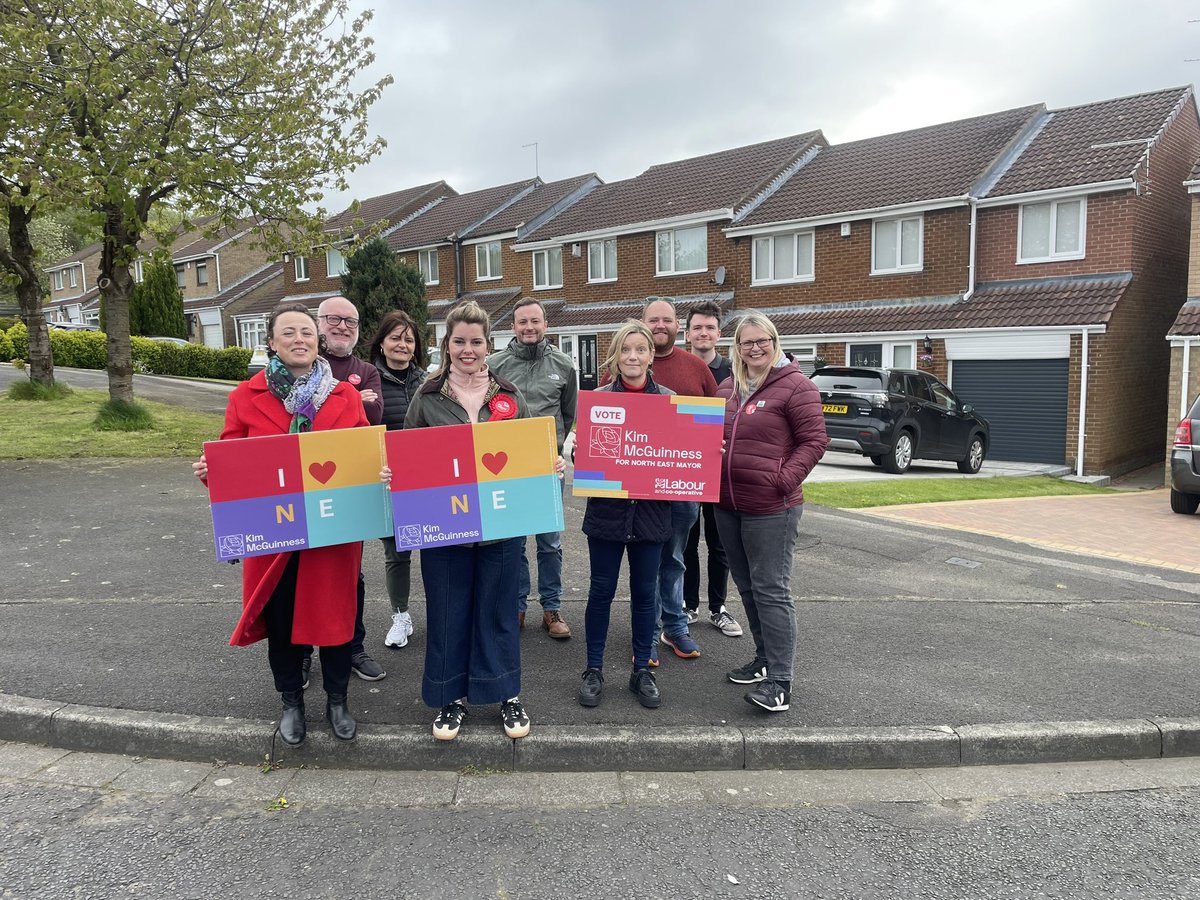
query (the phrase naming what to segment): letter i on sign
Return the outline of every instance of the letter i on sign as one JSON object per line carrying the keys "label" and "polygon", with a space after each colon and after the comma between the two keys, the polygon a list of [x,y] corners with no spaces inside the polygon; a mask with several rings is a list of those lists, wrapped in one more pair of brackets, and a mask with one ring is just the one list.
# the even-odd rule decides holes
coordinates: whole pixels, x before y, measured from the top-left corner
{"label": "letter i on sign", "polygon": [[279,487],[284,487],[285,485],[284,468],[278,468]]}
{"label": "letter i on sign", "polygon": [[453,465],[454,477],[456,478],[460,477],[460,473],[459,462],[458,458],[452,458]]}

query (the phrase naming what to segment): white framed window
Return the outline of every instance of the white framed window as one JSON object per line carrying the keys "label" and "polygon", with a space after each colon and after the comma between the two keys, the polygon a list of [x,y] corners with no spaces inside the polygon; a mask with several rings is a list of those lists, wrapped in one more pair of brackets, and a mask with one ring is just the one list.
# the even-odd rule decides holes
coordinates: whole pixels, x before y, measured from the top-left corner
{"label": "white framed window", "polygon": [[914,342],[877,342],[873,343],[848,344],[846,352],[846,364],[853,366],[914,368],[916,346]]}
{"label": "white framed window", "polygon": [[196,265],[196,282],[198,287],[208,286],[208,274],[207,270],[208,266],[206,262],[198,262]]}
{"label": "white framed window", "polygon": [[759,284],[814,280],[814,236],[812,231],[758,237],[753,241],[752,283]]}
{"label": "white framed window", "polygon": [[78,280],[76,268],[72,267],[69,271],[69,282],[71,287],[75,289],[78,285]]}
{"label": "white framed window", "polygon": [[177,285],[180,289],[186,288],[186,265],[181,263],[182,264],[175,264],[174,269],[176,277]]}
{"label": "white framed window", "polygon": [[297,282],[309,280],[309,262],[307,257],[303,255],[298,255],[294,257],[294,269],[295,279]]}
{"label": "white framed window", "polygon": [[502,275],[501,260],[501,241],[493,241],[476,245],[476,281],[501,279]]}
{"label": "white framed window", "polygon": [[259,345],[266,346],[266,318],[257,319],[244,319],[239,321],[239,346],[252,349]]}
{"label": "white framed window", "polygon": [[331,249],[326,252],[327,274],[329,278],[339,277],[346,272],[346,265],[345,258],[340,250]]}
{"label": "white framed window", "polygon": [[534,290],[540,289],[561,288],[563,283],[562,272],[562,247],[557,247],[544,250],[534,251],[532,255]]}
{"label": "white framed window", "polygon": [[707,269],[707,228],[703,225],[692,227],[658,232],[656,236],[656,275],[664,275],[702,272]]}
{"label": "white framed window", "polygon": [[418,258],[418,266],[426,285],[435,285],[439,283],[438,249],[420,250]]}
{"label": "white framed window", "polygon": [[55,290],[62,290],[64,287],[64,279],[62,270],[58,270],[53,273],[53,286]]}
{"label": "white framed window", "polygon": [[923,216],[873,221],[872,274],[880,274],[921,270],[923,266]]}
{"label": "white framed window", "polygon": [[597,241],[589,241],[588,246],[588,282],[616,281],[617,277],[617,255],[616,238]]}
{"label": "white framed window", "polygon": [[1018,227],[1018,264],[1069,259],[1080,259],[1085,257],[1086,201],[1082,198],[1076,199],[1026,204],[1021,206]]}

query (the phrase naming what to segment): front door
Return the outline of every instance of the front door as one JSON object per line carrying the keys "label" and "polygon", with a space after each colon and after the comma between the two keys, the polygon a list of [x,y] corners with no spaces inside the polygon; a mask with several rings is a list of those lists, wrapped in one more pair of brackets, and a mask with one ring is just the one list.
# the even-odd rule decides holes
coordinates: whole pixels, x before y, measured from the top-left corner
{"label": "front door", "polygon": [[598,386],[597,343],[597,335],[578,335],[578,344],[579,387],[583,390],[595,390]]}

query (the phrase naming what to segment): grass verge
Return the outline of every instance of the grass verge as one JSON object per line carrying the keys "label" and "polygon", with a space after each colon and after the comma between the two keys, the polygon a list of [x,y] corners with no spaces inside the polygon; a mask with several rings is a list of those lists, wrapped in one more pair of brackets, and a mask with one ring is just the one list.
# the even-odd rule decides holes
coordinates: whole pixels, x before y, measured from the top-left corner
{"label": "grass verge", "polygon": [[1004,477],[924,479],[892,479],[884,481],[811,483],[804,486],[805,500],[819,505],[840,508],[856,508],[960,500],[997,499],[1043,496],[1114,493],[1111,488],[1065,481],[1049,476],[1035,476],[1023,477],[1003,476]]}
{"label": "grass verge", "polygon": [[153,419],[152,429],[136,431],[100,431],[93,425],[102,408],[109,400],[107,392],[77,389],[62,399],[33,404],[0,396],[0,459],[51,459],[93,457],[141,458],[166,457],[192,458],[199,454],[203,441],[217,438],[222,426],[222,416],[196,412],[150,401],[137,401]]}
{"label": "grass verge", "polygon": [[50,386],[44,385],[30,381],[23,381],[12,384],[8,391],[8,397],[13,400],[22,401],[48,401],[61,399],[72,393],[72,389],[68,385],[58,382]]}
{"label": "grass verge", "polygon": [[146,431],[154,428],[154,418],[150,411],[144,404],[137,402],[127,402],[110,399],[101,406],[92,425],[99,431]]}

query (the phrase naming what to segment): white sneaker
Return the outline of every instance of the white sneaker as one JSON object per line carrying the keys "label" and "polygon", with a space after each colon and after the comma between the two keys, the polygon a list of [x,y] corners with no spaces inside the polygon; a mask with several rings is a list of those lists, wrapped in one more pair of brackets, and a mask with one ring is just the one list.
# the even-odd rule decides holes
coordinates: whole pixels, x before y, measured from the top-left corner
{"label": "white sneaker", "polygon": [[399,648],[406,646],[409,636],[413,630],[410,614],[406,612],[398,612],[393,614],[391,626],[384,640],[385,646]]}
{"label": "white sneaker", "polygon": [[699,621],[699,613],[698,609],[685,608],[685,612],[687,619],[689,625],[694,624]]}
{"label": "white sneaker", "polygon": [[734,637],[743,635],[743,630],[739,623],[722,607],[720,611],[711,615],[710,620],[715,627],[722,631],[726,636]]}

